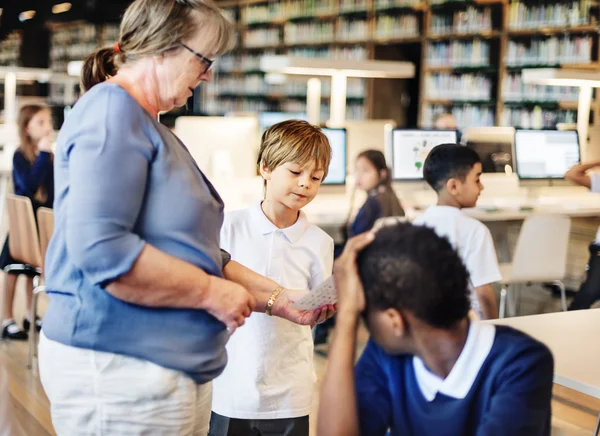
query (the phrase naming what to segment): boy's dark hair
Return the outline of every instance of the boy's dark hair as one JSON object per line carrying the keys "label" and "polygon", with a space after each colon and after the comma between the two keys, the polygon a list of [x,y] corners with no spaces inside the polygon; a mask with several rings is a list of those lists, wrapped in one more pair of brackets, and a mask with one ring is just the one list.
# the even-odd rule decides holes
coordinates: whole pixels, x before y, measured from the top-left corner
{"label": "boy's dark hair", "polygon": [[466,176],[476,163],[482,163],[479,155],[473,150],[467,147],[456,144],[442,144],[433,148],[426,159],[423,168],[423,176],[427,183],[437,192],[443,188],[449,179],[454,178],[464,181]]}
{"label": "boy's dark hair", "polygon": [[357,260],[360,278],[363,284],[368,309],[381,310],[392,308],[409,311],[418,318],[429,325],[440,328],[448,328],[467,316],[470,306],[469,274],[460,257],[447,239],[439,236],[431,228],[404,223],[398,223],[391,226],[382,227],[376,234],[375,240],[360,253]]}

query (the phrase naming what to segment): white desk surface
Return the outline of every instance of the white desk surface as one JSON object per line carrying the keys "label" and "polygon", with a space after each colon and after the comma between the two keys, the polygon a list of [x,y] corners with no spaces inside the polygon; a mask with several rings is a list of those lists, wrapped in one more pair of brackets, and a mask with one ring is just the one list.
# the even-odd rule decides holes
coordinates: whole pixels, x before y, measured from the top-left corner
{"label": "white desk surface", "polygon": [[[593,217],[600,217],[600,203],[597,207],[570,205],[537,206],[530,210],[524,210],[509,208],[504,208],[492,211],[480,208],[466,209],[464,211],[467,215],[471,216],[483,222],[518,221],[537,214],[561,214],[572,218]],[[318,225],[340,225],[344,223],[347,217],[349,205],[349,201],[345,197],[342,202],[338,199],[330,199],[325,196],[323,197],[317,197],[305,210],[310,221]],[[408,211],[407,214],[410,218],[414,218],[423,213],[424,209],[418,210]]]}
{"label": "white desk surface", "polygon": [[547,345],[554,355],[555,367],[554,382],[566,387],[600,399],[600,342],[598,338],[600,331],[600,309],[591,309],[576,311],[554,313],[487,321],[494,324],[505,325],[518,329]]}

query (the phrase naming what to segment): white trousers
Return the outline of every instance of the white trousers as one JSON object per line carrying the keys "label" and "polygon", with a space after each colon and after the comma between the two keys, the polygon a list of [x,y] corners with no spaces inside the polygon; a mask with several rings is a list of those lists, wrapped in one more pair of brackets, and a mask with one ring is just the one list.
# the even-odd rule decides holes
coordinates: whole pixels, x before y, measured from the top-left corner
{"label": "white trousers", "polygon": [[53,425],[58,436],[136,436],[140,435],[175,436],[207,436],[210,419],[212,396],[212,383],[198,385],[183,373],[156,365],[147,361],[116,354],[72,347],[50,340],[42,333],[40,337],[39,354],[39,364],[41,381],[51,404],[51,413]]}

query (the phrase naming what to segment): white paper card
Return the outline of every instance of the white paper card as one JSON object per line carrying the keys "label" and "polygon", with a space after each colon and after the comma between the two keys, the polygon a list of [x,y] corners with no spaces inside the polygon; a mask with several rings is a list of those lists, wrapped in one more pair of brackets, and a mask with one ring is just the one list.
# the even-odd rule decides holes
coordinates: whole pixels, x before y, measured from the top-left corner
{"label": "white paper card", "polygon": [[334,279],[332,275],[331,277],[322,283],[306,295],[292,305],[293,309],[312,311],[328,304],[335,304],[337,301],[337,296],[334,284]]}

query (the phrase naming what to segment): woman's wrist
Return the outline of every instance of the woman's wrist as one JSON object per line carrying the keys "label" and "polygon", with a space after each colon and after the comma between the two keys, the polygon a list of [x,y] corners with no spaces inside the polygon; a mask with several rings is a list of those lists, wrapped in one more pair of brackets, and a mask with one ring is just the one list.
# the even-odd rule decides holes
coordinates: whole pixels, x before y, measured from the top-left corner
{"label": "woman's wrist", "polygon": [[205,273],[204,271],[200,270],[203,274],[199,275],[197,279],[197,286],[195,286],[196,291],[197,295],[197,304],[196,308],[206,310],[210,308],[212,304],[211,300],[214,293],[213,291],[218,285],[219,281],[224,279]]}

